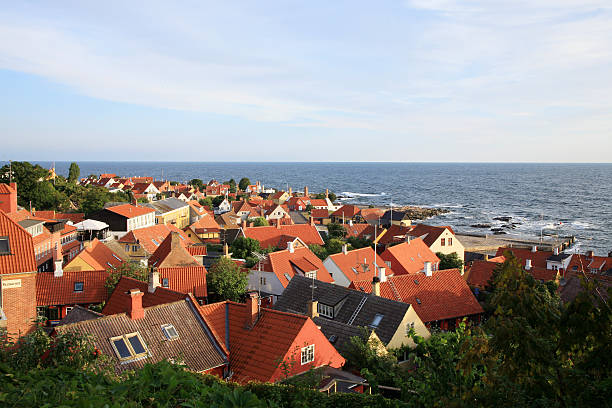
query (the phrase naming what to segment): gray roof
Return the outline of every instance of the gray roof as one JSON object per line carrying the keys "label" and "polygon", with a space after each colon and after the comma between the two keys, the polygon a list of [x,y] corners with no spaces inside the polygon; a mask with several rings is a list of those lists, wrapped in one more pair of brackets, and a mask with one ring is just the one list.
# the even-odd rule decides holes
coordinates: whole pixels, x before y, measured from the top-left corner
{"label": "gray roof", "polygon": [[[350,338],[355,337],[363,337],[363,327],[350,325],[320,316],[313,319],[315,323],[340,354],[343,355],[347,349],[347,347],[350,343]],[[335,335],[335,339],[331,337]]]}
{"label": "gray roof", "polygon": [[548,260],[546,261],[561,262],[572,255],[568,254],[562,252],[557,255],[552,255],[546,259]]}
{"label": "gray roof", "polygon": [[308,220],[299,212],[295,211],[291,211],[290,210],[289,215],[292,220],[294,224],[307,224],[308,222]]}
{"label": "gray roof", "polygon": [[57,326],[65,325],[75,323],[82,321],[90,320],[99,318],[103,316],[102,314],[76,304],[71,311],[59,322]]}
{"label": "gray roof", "polygon": [[24,228],[28,228],[33,226],[35,225],[42,224],[46,221],[41,220],[29,219],[25,219],[18,222],[19,225]]}
{"label": "gray roof", "polygon": [[[397,331],[400,324],[410,306],[409,304],[354,290],[333,284],[315,280],[314,299],[329,306],[334,306],[338,308],[333,320],[353,326],[362,327],[369,327],[378,313],[384,316],[375,331],[382,342],[387,345]],[[313,294],[312,285],[312,279],[300,276],[294,276],[275,305],[275,309],[304,315],[307,314],[307,304]]]}
{"label": "gray roof", "polygon": [[142,206],[148,207],[154,209],[157,215],[159,215],[181,208],[190,206],[184,201],[178,199],[173,197],[172,197],[161,200],[155,201],[148,203],[143,203]]}
{"label": "gray roof", "polygon": [[397,210],[390,211],[392,210],[390,210],[385,211],[385,212],[381,218],[381,220],[388,220],[399,221],[403,220],[406,214],[406,212]]}

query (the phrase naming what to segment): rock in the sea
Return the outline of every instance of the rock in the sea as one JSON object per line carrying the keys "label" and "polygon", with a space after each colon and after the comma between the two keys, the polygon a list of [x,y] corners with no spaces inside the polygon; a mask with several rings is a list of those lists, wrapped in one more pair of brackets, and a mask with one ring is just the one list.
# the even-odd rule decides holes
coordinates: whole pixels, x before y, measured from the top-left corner
{"label": "rock in the sea", "polygon": [[426,219],[442,214],[451,212],[450,210],[438,208],[425,208],[410,206],[406,206],[404,207],[394,208],[394,211],[398,211],[405,212],[408,218],[414,220],[422,219]]}
{"label": "rock in the sea", "polygon": [[513,218],[510,216],[502,216],[498,217],[494,217],[493,220],[505,222],[511,222],[509,221]]}
{"label": "rock in the sea", "polygon": [[491,225],[489,224],[474,224],[470,226],[473,228],[491,228]]}

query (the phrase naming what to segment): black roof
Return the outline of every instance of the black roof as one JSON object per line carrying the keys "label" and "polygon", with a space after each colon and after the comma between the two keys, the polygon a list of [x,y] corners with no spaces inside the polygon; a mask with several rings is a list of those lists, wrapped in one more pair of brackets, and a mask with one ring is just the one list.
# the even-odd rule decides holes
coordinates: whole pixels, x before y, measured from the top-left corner
{"label": "black roof", "polygon": [[385,212],[381,218],[381,220],[388,220],[399,221],[403,220],[406,214],[406,212],[397,210],[390,211],[392,210],[390,210],[385,211]]}
{"label": "black roof", "polygon": [[79,305],[75,305],[71,311],[58,323],[58,326],[75,323],[82,321],[96,319],[103,316],[102,314],[89,309],[83,307]]}
{"label": "black roof", "polygon": [[[385,346],[392,339],[410,306],[405,303],[346,288],[338,285],[315,280],[314,299],[323,304],[337,308],[333,321],[356,327],[370,327],[376,315],[381,314],[383,318],[375,329],[376,333]],[[274,306],[275,310],[307,315],[307,304],[313,294],[312,284],[313,280],[302,276],[294,276],[291,280]],[[333,330],[340,330],[337,325]]]}
{"label": "black roof", "polygon": [[313,319],[313,320],[327,338],[342,356],[345,353],[352,337],[364,337],[364,328],[359,326],[351,325],[323,317],[320,316]]}
{"label": "black roof", "polygon": [[552,255],[546,259],[548,260],[546,261],[553,261],[560,262],[566,259],[572,255],[564,253],[560,253],[557,255]]}

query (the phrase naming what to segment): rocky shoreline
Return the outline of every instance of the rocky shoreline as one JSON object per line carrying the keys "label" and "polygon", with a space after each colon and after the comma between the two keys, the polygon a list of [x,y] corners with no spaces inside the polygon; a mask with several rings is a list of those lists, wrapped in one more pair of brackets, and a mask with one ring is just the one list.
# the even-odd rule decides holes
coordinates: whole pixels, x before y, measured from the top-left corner
{"label": "rocky shoreline", "polygon": [[[393,211],[401,212],[405,212],[408,218],[412,220],[422,220],[427,219],[443,214],[452,212],[450,210],[441,208],[427,208],[415,206],[402,206],[400,207],[393,207]],[[386,211],[390,209],[387,207],[379,207],[381,206],[372,207],[365,205],[356,205],[362,209],[371,208],[377,208]]]}

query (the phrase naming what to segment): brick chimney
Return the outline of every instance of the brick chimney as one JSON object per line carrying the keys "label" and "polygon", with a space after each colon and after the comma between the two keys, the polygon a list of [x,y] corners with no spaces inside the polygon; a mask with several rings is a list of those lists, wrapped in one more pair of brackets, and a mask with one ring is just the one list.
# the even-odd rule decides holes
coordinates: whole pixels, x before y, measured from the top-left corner
{"label": "brick chimney", "polygon": [[309,218],[309,222],[311,226],[314,226],[315,224],[314,219],[311,215]]}
{"label": "brick chimney", "polygon": [[132,320],[136,320],[144,318],[144,310],[142,306],[142,297],[145,294],[138,289],[131,289],[128,293],[131,299],[131,305],[128,314]]}
{"label": "brick chimney", "polygon": [[9,184],[9,193],[0,194],[0,209],[6,213],[11,213],[17,211],[17,184],[13,182]]}
{"label": "brick chimney", "polygon": [[259,317],[259,300],[257,292],[250,292],[247,299],[246,306],[246,319],[245,324],[248,329],[253,328],[257,322]]}
{"label": "brick chimney", "polygon": [[380,280],[378,276],[374,276],[372,282],[372,294],[375,296],[380,296]]}
{"label": "brick chimney", "polygon": [[149,293],[154,293],[156,288],[161,286],[160,281],[160,276],[158,271],[157,268],[151,268],[150,271],[149,275],[148,290]]}
{"label": "brick chimney", "polygon": [[348,251],[348,246],[347,244],[343,244],[342,247],[342,254],[346,255]]}
{"label": "brick chimney", "polygon": [[294,253],[295,251],[294,246],[294,242],[290,241],[288,243],[287,241],[287,246],[289,253]]}
{"label": "brick chimney", "polygon": [[281,223],[280,219],[276,219],[276,225],[277,229],[281,229]]}
{"label": "brick chimney", "polygon": [[489,259],[489,255],[485,253],[484,255],[483,253],[483,259],[484,261],[488,261]]}
{"label": "brick chimney", "polygon": [[305,186],[304,189],[304,196],[307,197],[309,196],[309,191],[308,186]]}
{"label": "brick chimney", "polygon": [[132,205],[137,207],[138,206],[138,202],[135,196],[133,196],[132,201]]}
{"label": "brick chimney", "polygon": [[247,222],[246,220],[242,220],[242,228],[244,231],[247,227]]}
{"label": "brick chimney", "polygon": [[327,189],[325,189],[325,198],[328,199],[329,199],[329,190]]}
{"label": "brick chimney", "polygon": [[429,261],[425,261],[424,264],[424,270],[425,274],[427,277],[431,277],[432,275],[432,263]]}
{"label": "brick chimney", "polygon": [[288,192],[288,193],[291,198],[292,194],[292,189],[293,188],[289,187]]}
{"label": "brick chimney", "polygon": [[56,243],[56,246],[54,250],[55,253],[53,259],[54,257],[54,262],[55,266],[54,271],[54,277],[62,277],[63,275],[63,270],[62,266],[63,262],[63,259],[61,251],[61,247]]}
{"label": "brick chimney", "polygon": [[309,300],[307,303],[308,312],[308,316],[312,319],[319,316],[318,309],[318,301],[316,300]]}

